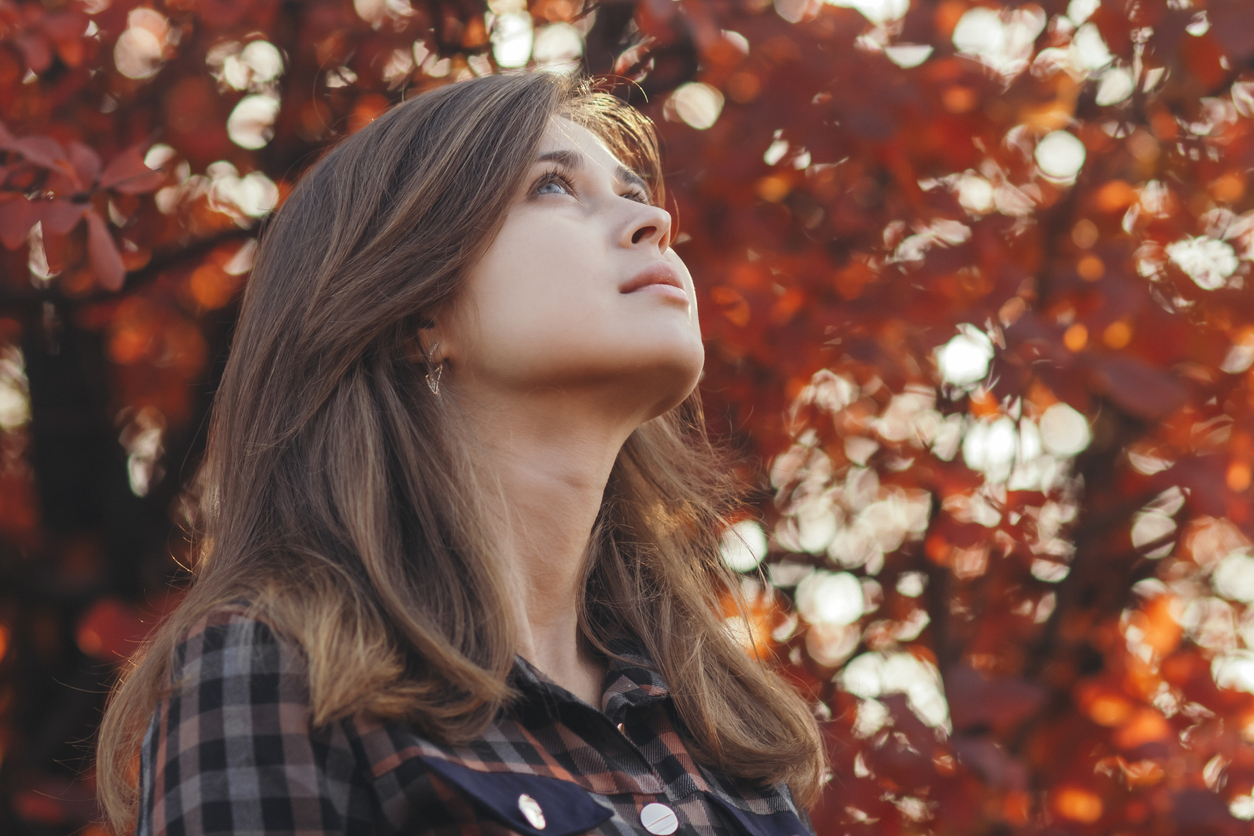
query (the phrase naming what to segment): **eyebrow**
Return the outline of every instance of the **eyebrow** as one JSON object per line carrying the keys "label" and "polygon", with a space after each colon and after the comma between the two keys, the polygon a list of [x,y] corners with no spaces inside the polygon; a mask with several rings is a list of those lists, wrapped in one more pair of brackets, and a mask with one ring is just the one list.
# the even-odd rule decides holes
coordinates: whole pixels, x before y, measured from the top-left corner
{"label": "eyebrow", "polygon": [[[580,171],[584,166],[585,156],[575,151],[562,149],[543,153],[536,158],[536,162],[554,162],[573,171]],[[620,164],[615,169],[615,177],[621,182],[636,186],[652,199],[652,190],[644,179],[638,173]]]}

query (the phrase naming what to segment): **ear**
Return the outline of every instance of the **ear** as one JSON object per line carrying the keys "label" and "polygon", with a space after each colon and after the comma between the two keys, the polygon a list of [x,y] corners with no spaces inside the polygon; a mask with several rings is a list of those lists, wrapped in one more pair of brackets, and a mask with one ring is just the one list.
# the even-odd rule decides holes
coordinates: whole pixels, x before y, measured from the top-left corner
{"label": "ear", "polygon": [[436,366],[448,356],[446,342],[444,338],[444,329],[441,324],[442,317],[421,319],[419,323],[416,336],[414,349],[417,353],[414,359]]}

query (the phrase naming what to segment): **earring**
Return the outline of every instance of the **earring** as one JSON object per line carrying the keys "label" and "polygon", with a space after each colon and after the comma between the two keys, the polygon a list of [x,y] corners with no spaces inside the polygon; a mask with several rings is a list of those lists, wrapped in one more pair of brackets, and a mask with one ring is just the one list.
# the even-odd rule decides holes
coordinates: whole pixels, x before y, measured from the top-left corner
{"label": "earring", "polygon": [[439,343],[433,344],[430,354],[426,355],[427,364],[429,369],[425,377],[427,383],[433,394],[439,396],[439,386],[444,366],[443,362],[436,364],[432,370],[430,355],[433,354],[438,347]]}

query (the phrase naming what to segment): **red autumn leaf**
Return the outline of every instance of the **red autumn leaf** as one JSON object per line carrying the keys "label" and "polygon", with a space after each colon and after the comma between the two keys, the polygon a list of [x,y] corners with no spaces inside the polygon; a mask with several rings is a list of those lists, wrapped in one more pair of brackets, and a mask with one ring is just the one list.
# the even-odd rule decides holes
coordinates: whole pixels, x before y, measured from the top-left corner
{"label": "red autumn leaf", "polygon": [[1182,460],[1173,467],[1155,476],[1152,484],[1162,489],[1177,485],[1186,490],[1188,505],[1200,514],[1222,516],[1227,506],[1229,490],[1225,483],[1226,463],[1221,456],[1197,456]]}
{"label": "red autumn leaf", "polygon": [[62,235],[68,234],[80,221],[86,208],[85,204],[73,203],[65,200],[55,199],[51,200],[31,202],[31,206],[38,212],[38,218],[42,223],[45,231],[53,234]]}
{"label": "red autumn leaf", "polygon": [[76,68],[82,65],[87,51],[85,44],[88,43],[82,38],[74,38],[55,41],[57,54],[67,66]]}
{"label": "red autumn leaf", "polygon": [[101,171],[101,160],[99,154],[93,149],[77,141],[71,141],[67,146],[70,161],[74,171],[78,176],[80,188],[87,189],[94,184]]}
{"label": "red autumn leaf", "polygon": [[107,227],[103,218],[93,210],[89,210],[86,215],[88,232],[88,254],[101,286],[109,290],[118,290],[122,287],[125,271],[115,242]]}
{"label": "red autumn leaf", "polygon": [[15,249],[26,242],[30,229],[39,218],[38,211],[25,196],[20,195],[4,195],[5,199],[0,199],[0,241],[7,249]]}
{"label": "red autumn leaf", "polygon": [[51,65],[52,59],[52,49],[49,40],[42,35],[34,34],[27,34],[17,37],[17,43],[30,70],[36,73],[41,73]]}
{"label": "red autumn leaf", "polygon": [[1240,828],[1232,826],[1234,821],[1229,812],[1227,804],[1215,793],[1201,789],[1185,789],[1172,795],[1173,818],[1181,828],[1205,830],[1217,833],[1243,833],[1248,831],[1248,825]]}
{"label": "red autumn leaf", "polygon": [[1119,405],[1135,415],[1151,419],[1161,418],[1171,413],[1184,402],[1187,392],[1181,380],[1167,371],[1151,365],[1133,356],[1123,354],[1097,357],[1094,362],[1094,376],[1097,389],[1106,393]]}
{"label": "red autumn leaf", "polygon": [[100,177],[99,184],[100,188],[113,190],[129,194],[135,194],[153,191],[163,183],[165,176],[163,172],[151,169],[146,164],[138,146],[132,146],[110,160]]}
{"label": "red autumn leaf", "polygon": [[67,11],[49,15],[42,20],[40,28],[55,41],[77,40],[82,38],[87,25],[87,17],[76,11]]}
{"label": "red autumn leaf", "polygon": [[1046,697],[1046,692],[1041,686],[1016,677],[988,677],[967,666],[955,666],[945,673],[945,685],[954,727],[960,729],[987,725],[997,729],[1010,728],[1021,722],[1039,708]]}
{"label": "red autumn leaf", "polygon": [[57,54],[66,65],[72,68],[80,67],[91,51],[89,47],[94,41],[86,36],[87,18],[74,11],[50,16],[44,22],[43,29],[53,40]]}
{"label": "red autumn leaf", "polygon": [[27,136],[8,140],[4,143],[6,147],[19,153],[29,162],[46,168],[61,170],[66,162],[66,153],[62,145],[52,138],[44,136]]}
{"label": "red autumn leaf", "polygon": [[70,259],[75,253],[71,246],[68,236],[53,231],[49,229],[44,229],[42,237],[42,245],[49,271],[55,275],[66,270]]}
{"label": "red autumn leaf", "polygon": [[1017,790],[1027,789],[1028,777],[1028,770],[1026,766],[1009,755],[1006,750],[987,738],[955,736],[953,743],[956,755],[966,764],[979,771],[987,782],[995,786],[1002,786]]}
{"label": "red autumn leaf", "polygon": [[228,0],[202,0],[195,6],[202,21],[208,26],[218,28],[227,28],[235,24],[250,11],[247,4]]}
{"label": "red autumn leaf", "polygon": [[1254,55],[1254,20],[1251,16],[1250,5],[1244,0],[1211,0],[1207,9],[1212,32],[1215,38],[1224,49],[1230,62],[1244,62]]}

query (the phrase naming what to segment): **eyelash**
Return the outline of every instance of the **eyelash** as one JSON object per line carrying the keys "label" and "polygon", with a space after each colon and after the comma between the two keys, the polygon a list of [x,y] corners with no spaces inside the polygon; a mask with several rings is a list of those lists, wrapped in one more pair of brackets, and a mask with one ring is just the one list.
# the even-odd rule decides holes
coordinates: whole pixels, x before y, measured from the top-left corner
{"label": "eyelash", "polygon": [[[576,190],[571,181],[560,169],[552,168],[543,173],[534,186],[533,192],[551,183],[557,182],[574,194]],[[622,196],[647,204],[651,203],[648,197],[638,189],[632,188]]]}

